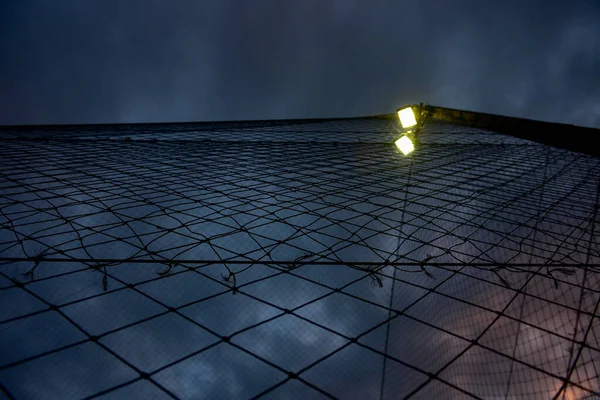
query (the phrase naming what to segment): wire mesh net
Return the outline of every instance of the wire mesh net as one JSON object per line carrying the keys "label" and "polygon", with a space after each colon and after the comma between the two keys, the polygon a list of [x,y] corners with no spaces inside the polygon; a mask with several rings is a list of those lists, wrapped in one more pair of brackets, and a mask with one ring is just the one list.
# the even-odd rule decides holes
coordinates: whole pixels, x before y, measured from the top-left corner
{"label": "wire mesh net", "polygon": [[531,398],[581,399],[599,397],[600,313],[598,211],[600,159],[481,130],[430,121],[420,134],[415,152],[406,158],[392,144],[400,135],[397,121],[386,117],[343,120],[200,124],[10,128],[0,134],[0,396],[19,399],[120,398],[363,398]]}

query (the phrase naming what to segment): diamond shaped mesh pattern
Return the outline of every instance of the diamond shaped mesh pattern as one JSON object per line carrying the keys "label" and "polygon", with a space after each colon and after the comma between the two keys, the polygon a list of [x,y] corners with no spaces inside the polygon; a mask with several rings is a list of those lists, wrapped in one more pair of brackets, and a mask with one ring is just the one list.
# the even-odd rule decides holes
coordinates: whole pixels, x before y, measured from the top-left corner
{"label": "diamond shaped mesh pattern", "polygon": [[599,397],[600,323],[600,250],[598,206],[600,160],[495,133],[432,121],[425,126],[413,154],[406,158],[392,144],[399,136],[399,125],[395,119],[367,118],[345,120],[2,129],[0,144],[0,397],[23,399],[118,398],[296,399],[499,398],[582,399]]}

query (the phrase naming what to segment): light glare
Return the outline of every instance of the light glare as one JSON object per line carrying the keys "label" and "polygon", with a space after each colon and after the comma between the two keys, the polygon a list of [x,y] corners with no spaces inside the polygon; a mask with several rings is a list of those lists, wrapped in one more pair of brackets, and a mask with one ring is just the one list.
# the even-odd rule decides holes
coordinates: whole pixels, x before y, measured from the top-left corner
{"label": "light glare", "polygon": [[403,154],[406,155],[410,154],[414,149],[414,145],[410,138],[409,139],[407,136],[403,136],[395,142],[396,145]]}
{"label": "light glare", "polygon": [[398,111],[398,114],[402,127],[405,128],[411,127],[417,124],[417,123],[412,107],[408,107]]}

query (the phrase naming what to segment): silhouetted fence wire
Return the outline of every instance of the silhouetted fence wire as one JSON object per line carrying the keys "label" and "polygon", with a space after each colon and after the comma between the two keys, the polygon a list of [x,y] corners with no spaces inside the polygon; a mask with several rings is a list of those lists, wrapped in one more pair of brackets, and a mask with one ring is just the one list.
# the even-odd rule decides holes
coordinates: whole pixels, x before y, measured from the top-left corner
{"label": "silhouetted fence wire", "polygon": [[598,368],[600,297],[598,220],[600,159],[476,129],[430,121],[422,131],[415,152],[406,158],[393,147],[400,131],[395,120],[382,117],[331,121],[32,128],[2,130],[0,146],[0,387],[8,398],[428,398],[536,398],[579,399],[600,395]]}

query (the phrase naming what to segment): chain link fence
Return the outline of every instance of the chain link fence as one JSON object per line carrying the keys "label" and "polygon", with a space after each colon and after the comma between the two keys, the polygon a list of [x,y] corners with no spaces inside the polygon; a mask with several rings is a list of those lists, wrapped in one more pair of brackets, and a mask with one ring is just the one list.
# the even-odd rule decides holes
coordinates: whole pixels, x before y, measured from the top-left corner
{"label": "chain link fence", "polygon": [[347,120],[17,128],[2,129],[0,145],[0,397],[21,399],[140,398],[307,399],[488,398],[590,399],[600,396],[598,365],[600,358],[600,250],[598,206],[600,159],[482,130],[433,121],[424,126],[414,153],[404,157],[393,144],[400,134],[396,119],[379,117]]}

